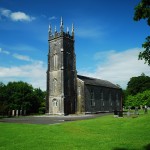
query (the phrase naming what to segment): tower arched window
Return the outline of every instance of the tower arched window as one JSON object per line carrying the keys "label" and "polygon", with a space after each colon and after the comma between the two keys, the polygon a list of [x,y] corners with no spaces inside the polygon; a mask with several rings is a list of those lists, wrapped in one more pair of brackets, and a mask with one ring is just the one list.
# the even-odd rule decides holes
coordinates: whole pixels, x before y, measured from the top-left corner
{"label": "tower arched window", "polygon": [[58,63],[58,55],[56,54],[55,53],[53,57],[54,69],[57,69]]}
{"label": "tower arched window", "polygon": [[53,82],[53,91],[55,94],[57,87],[57,79],[54,79]]}
{"label": "tower arched window", "polygon": [[58,105],[58,101],[55,99],[53,99],[53,107],[57,107]]}

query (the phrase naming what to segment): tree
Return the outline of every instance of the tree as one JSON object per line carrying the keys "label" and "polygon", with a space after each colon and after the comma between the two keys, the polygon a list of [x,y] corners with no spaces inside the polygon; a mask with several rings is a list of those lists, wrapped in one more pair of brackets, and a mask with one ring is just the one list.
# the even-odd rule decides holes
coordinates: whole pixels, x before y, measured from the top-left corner
{"label": "tree", "polygon": [[142,73],[141,76],[136,77],[132,77],[128,83],[127,86],[127,90],[126,88],[127,95],[136,95],[136,94],[144,91],[150,89],[150,77],[145,75],[145,74]]}
{"label": "tree", "polygon": [[129,95],[126,100],[125,102],[125,106],[132,106],[133,107],[142,105],[143,107],[145,105],[150,106],[150,90],[145,90],[147,91],[142,92],[132,96],[133,95]]}
{"label": "tree", "polygon": [[[141,0],[141,2],[135,7],[134,20],[137,21],[141,20],[142,19],[147,19],[147,23],[150,27],[150,0]],[[144,51],[139,53],[139,58],[140,60],[144,59],[146,64],[147,62],[150,67],[150,37],[149,35],[146,39],[146,40],[142,45],[142,46],[145,50]]]}
{"label": "tree", "polygon": [[45,113],[46,105],[45,101],[46,103],[46,92],[43,92],[40,88],[36,88],[34,91],[36,95],[38,98],[39,103],[39,107],[38,112],[41,113]]}
{"label": "tree", "polygon": [[28,114],[29,113],[38,113],[42,102],[43,104],[44,102],[44,92],[40,89],[35,89],[29,84],[25,82],[20,81],[18,82],[9,82],[6,87],[7,99],[7,103],[10,105],[8,106],[11,111],[12,109],[19,110],[26,110]]}
{"label": "tree", "polygon": [[0,83],[0,114],[5,115],[8,110],[8,105],[6,97],[6,85],[1,82]]}

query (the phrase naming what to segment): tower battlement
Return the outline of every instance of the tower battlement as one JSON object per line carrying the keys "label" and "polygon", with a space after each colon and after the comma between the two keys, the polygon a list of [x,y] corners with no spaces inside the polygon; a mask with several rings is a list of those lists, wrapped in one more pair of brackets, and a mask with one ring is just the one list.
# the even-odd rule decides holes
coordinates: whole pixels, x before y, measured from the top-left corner
{"label": "tower battlement", "polygon": [[74,26],[72,23],[72,30],[70,35],[69,30],[68,26],[67,29],[67,30],[68,31],[64,32],[64,27],[62,18],[61,16],[60,28],[60,32],[57,32],[56,27],[55,25],[55,30],[53,34],[52,31],[51,25],[49,25],[48,34],[49,38],[48,36],[48,40],[52,40],[60,37],[64,37],[74,40]]}
{"label": "tower battlement", "polygon": [[49,40],[52,40],[60,37],[64,37],[74,40],[74,36],[73,36],[66,32],[65,34],[65,32],[61,33],[62,32],[58,33],[60,32],[56,32],[53,34],[49,35]]}

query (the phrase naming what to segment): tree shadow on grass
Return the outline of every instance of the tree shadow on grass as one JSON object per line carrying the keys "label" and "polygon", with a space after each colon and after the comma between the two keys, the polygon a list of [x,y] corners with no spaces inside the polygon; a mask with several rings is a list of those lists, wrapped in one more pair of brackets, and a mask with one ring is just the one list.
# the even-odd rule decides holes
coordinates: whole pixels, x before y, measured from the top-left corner
{"label": "tree shadow on grass", "polygon": [[147,144],[147,145],[143,147],[143,150],[150,150],[150,144]]}
{"label": "tree shadow on grass", "polygon": [[[145,145],[144,148],[143,146],[141,150],[150,150],[150,144]],[[126,148],[118,148],[120,147],[116,148],[118,147],[111,149],[113,150],[130,150]],[[135,150],[137,149],[133,149],[131,150]]]}

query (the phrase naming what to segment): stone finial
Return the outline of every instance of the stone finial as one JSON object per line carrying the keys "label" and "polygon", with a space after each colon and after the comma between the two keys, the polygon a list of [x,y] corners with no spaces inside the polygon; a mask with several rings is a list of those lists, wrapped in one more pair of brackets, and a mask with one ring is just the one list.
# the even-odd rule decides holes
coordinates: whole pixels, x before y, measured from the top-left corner
{"label": "stone finial", "polygon": [[60,28],[61,32],[63,32],[63,20],[61,16]]}
{"label": "stone finial", "polygon": [[48,32],[50,36],[52,33],[51,25],[49,23],[49,27]]}
{"label": "stone finial", "polygon": [[72,36],[74,36],[74,24],[72,22]]}
{"label": "stone finial", "polygon": [[63,26],[63,20],[61,16],[61,22],[60,26]]}

